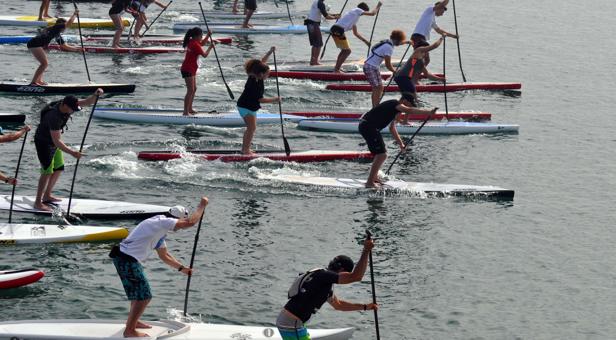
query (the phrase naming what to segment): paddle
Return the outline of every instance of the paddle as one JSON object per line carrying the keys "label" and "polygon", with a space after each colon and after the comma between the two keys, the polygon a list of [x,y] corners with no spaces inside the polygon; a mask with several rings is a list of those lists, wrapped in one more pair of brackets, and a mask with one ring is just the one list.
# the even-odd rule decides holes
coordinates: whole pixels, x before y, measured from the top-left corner
{"label": "paddle", "polygon": [[[323,44],[323,49],[319,59],[323,59],[326,49],[326,48],[331,36],[331,33],[329,33],[324,45]],[[342,13],[344,10],[348,2],[348,0],[345,0],[345,2],[342,7],[340,11],[340,15],[342,15]],[[339,19],[339,18],[334,22],[337,23]]]}
{"label": "paddle", "polygon": [[145,36],[146,32],[151,28],[158,19],[166,10],[171,4],[173,1],[174,0],[170,0],[170,1],[165,8],[164,7],[161,11],[155,18],[148,27],[146,24],[146,30],[144,30],[143,34],[140,34],[140,38],[141,37]]}
{"label": "paddle", "polygon": [[[24,149],[28,134],[27,130],[24,135],[20,152],[15,172],[15,176],[14,177],[17,181],[21,161]],[[8,223],[10,224],[12,221],[12,213],[14,201],[14,197],[17,183],[15,182],[12,187],[11,199],[9,212]]]}
{"label": "paddle", "polygon": [[287,9],[288,17],[291,23],[291,25],[294,25],[291,15],[289,7],[288,0],[285,0],[286,7]]}
{"label": "paddle", "polygon": [[[87,123],[82,139],[79,150],[80,154],[82,152],[89,127],[93,116],[93,112],[95,111],[99,97],[100,96],[97,94],[90,114]],[[70,212],[72,200],[72,196],[74,191],[74,186],[78,168],[80,160],[80,158],[77,158],[76,161],[74,172],[70,189],[68,205],[67,209],[66,216],[71,216]]]}
{"label": "paddle", "polygon": [[[193,268],[194,261],[196,253],[197,243],[198,243],[199,235],[202,224],[203,216],[205,215],[205,211],[201,216],[199,222],[197,230],[194,241],[193,249],[191,257],[190,264],[189,268]],[[188,298],[191,280],[192,275],[188,275],[186,288],[184,306],[183,315],[187,317],[187,312]]]}
{"label": "paddle", "polygon": [[457,46],[459,63],[461,74],[462,74],[463,82],[466,82],[466,78],[462,67],[461,55],[459,39],[456,10],[455,4],[455,0],[452,0],[452,3],[454,15],[454,20],[456,33],[457,39],[456,38]]}
{"label": "paddle", "polygon": [[[375,288],[374,272],[373,267],[373,258],[372,251],[370,251],[369,254],[369,264],[370,268],[371,284],[373,303],[376,305],[377,304]],[[378,311],[375,309],[373,310],[374,314],[376,334],[376,336],[377,340],[380,340],[380,336],[378,318]],[[366,233],[367,239],[371,239],[372,235],[369,230],[366,230]]]}
{"label": "paddle", "polygon": [[446,119],[449,120],[448,113],[447,89],[446,86],[446,39],[444,35],[443,38],[443,89],[445,104],[445,111]]}
{"label": "paddle", "polygon": [[[278,102],[280,117],[281,128],[285,151],[286,155],[289,156],[291,152],[289,144],[285,136],[284,131],[284,127],[282,113],[281,100],[278,101]],[[273,55],[274,65],[276,74],[276,78],[275,76],[276,81],[277,95],[280,100],[280,95],[279,84],[277,66],[277,62],[275,49],[274,48]]]}
{"label": "paddle", "polygon": [[373,36],[375,29],[376,24],[379,16],[380,11],[380,7],[376,14],[373,24],[371,33],[369,41],[367,53],[366,57],[368,58],[369,56],[373,38]]}
{"label": "paddle", "polygon": [[[231,99],[234,100],[234,96],[232,92],[225,79],[224,75],[219,59],[215,45],[214,41],[212,36],[210,36],[210,43],[212,44],[213,48],[213,49],[223,82]],[[201,2],[198,2],[199,6],[208,32],[210,32],[209,26],[203,9],[202,6]]]}
{"label": "paddle", "polygon": [[[80,21],[80,17],[78,13],[77,15],[78,27],[80,39],[81,46],[82,50],[82,54],[89,82],[91,82],[91,79],[88,67],[87,60],[85,55],[85,51],[83,41],[81,28]],[[73,0],[73,4],[76,11],[78,11],[77,5],[75,1],[76,0]]]}

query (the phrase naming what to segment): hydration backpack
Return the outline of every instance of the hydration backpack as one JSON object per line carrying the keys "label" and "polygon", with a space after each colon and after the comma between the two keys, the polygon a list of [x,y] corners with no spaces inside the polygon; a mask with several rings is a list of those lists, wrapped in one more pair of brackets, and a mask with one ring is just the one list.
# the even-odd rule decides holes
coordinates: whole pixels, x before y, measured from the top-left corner
{"label": "hydration backpack", "polygon": [[326,269],[320,268],[316,268],[308,271],[299,275],[295,280],[291,286],[288,291],[288,298],[290,299],[295,297],[301,294],[306,292],[306,289],[302,287],[306,283],[311,281],[313,274],[317,272]]}

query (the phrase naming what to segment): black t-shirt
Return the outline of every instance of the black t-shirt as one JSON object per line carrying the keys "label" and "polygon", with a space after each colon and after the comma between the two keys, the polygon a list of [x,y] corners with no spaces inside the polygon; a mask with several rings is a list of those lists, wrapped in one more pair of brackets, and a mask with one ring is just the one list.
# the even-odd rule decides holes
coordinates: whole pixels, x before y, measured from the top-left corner
{"label": "black t-shirt", "polygon": [[302,287],[305,291],[291,298],[284,307],[285,309],[301,319],[304,323],[308,321],[313,313],[316,313],[329,297],[333,296],[333,284],[338,283],[339,275],[338,273],[325,269],[314,272],[311,276],[310,280],[305,281]]}
{"label": "black t-shirt", "polygon": [[53,140],[50,132],[61,130],[65,127],[68,119],[59,109],[60,101],[49,104],[41,112],[41,117],[40,122],[36,130],[34,139],[36,143],[40,143],[45,145],[54,146]]}
{"label": "black t-shirt", "polygon": [[367,122],[372,126],[378,129],[379,131],[388,126],[396,117],[399,112],[396,107],[400,104],[398,100],[393,99],[391,100],[385,101],[373,108],[362,116],[361,119]]}
{"label": "black t-shirt", "polygon": [[261,107],[259,100],[264,97],[264,82],[261,78],[259,81],[256,77],[250,76],[249,77],[245,85],[244,90],[237,102],[237,106],[248,109],[252,111],[258,111]]}

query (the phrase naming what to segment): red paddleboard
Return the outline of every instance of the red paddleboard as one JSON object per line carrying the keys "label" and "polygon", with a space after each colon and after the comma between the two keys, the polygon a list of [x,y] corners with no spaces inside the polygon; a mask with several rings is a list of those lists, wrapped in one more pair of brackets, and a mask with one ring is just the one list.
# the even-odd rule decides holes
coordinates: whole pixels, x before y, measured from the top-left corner
{"label": "red paddleboard", "polygon": [[374,157],[370,152],[354,151],[313,150],[292,152],[288,157],[284,151],[276,150],[257,150],[255,154],[249,155],[245,155],[236,150],[189,150],[187,154],[184,154],[172,151],[143,151],[138,154],[138,158],[143,160],[160,161],[165,161],[189,156],[195,156],[205,160],[211,161],[218,160],[225,162],[238,162],[249,161],[258,158],[265,158],[276,161],[305,162],[315,162],[339,160],[369,160]]}
{"label": "red paddleboard", "polygon": [[21,270],[5,271],[0,271],[0,289],[6,289],[19,287],[27,285],[35,282],[39,280],[44,276],[44,272],[34,269],[25,269]]}
{"label": "red paddleboard", "polygon": [[[270,76],[277,76],[283,78],[300,79],[304,79],[328,81],[367,81],[366,75],[362,72],[353,72],[335,73],[331,71],[277,71],[279,72],[272,71]],[[381,72],[381,78],[385,80],[391,77],[391,72]],[[439,73],[435,75],[440,76]]]}
{"label": "red paddleboard", "polygon": [[[516,90],[521,89],[521,83],[490,83],[485,82],[481,83],[449,83],[445,85],[436,83],[434,84],[419,84],[416,88],[417,92],[446,92],[470,90]],[[330,90],[352,91],[371,92],[373,88],[368,84],[329,84],[325,87]],[[394,92],[399,91],[398,85],[391,85],[385,88],[385,92]]]}
{"label": "red paddleboard", "polygon": [[[432,115],[431,120],[455,119],[472,121],[485,120],[491,120],[491,113],[481,112],[449,112],[448,118],[443,112]],[[338,118],[356,119],[360,118],[363,113],[353,112],[285,112],[285,114],[307,117],[334,118]],[[413,121],[423,121],[429,116],[425,115],[411,115],[409,119]]]}
{"label": "red paddleboard", "polygon": [[[139,39],[140,44],[155,44],[178,45],[182,45],[184,37],[178,35],[176,36],[170,36],[168,37],[160,36],[161,37],[155,36],[150,37],[148,36]],[[88,36],[84,37],[84,41],[93,42],[108,42],[112,40],[114,36]],[[232,37],[222,37],[220,38],[214,38],[215,42],[221,44],[228,44],[232,43]],[[209,40],[207,44],[209,45]]]}
{"label": "red paddleboard", "polygon": [[[131,47],[115,48],[104,46],[84,46],[85,51],[89,53],[102,53],[125,54],[150,54],[173,53],[183,53],[185,49],[181,48],[161,47]],[[60,46],[55,44],[50,44],[48,49],[55,50],[60,50]]]}

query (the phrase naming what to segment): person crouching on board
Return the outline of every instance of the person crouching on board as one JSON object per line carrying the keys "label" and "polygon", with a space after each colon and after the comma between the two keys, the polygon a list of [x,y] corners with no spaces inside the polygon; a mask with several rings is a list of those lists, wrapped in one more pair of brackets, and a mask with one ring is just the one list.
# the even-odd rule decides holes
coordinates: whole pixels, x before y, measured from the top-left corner
{"label": "person crouching on board", "polygon": [[61,137],[68,121],[73,113],[80,110],[82,106],[92,105],[95,101],[97,97],[103,94],[103,89],[97,89],[94,94],[84,100],[80,100],[73,96],[66,96],[63,100],[50,103],[41,110],[40,122],[35,133],[34,141],[38,158],[41,165],[40,177],[38,185],[36,198],[33,207],[40,210],[47,211],[53,210],[48,204],[61,201],[61,199],[52,195],[53,189],[64,169],[64,163],[62,151],[68,153],[75,158],[80,158],[84,155],[76,150],[71,149],[62,141]]}
{"label": "person crouching on board", "polygon": [[324,0],[314,0],[311,6],[308,16],[304,21],[304,25],[306,25],[310,44],[311,46],[311,54],[310,65],[320,65],[319,61],[319,57],[323,43],[321,30],[320,26],[322,17],[329,20],[340,18],[340,14],[328,14]]}
{"label": "person crouching on board", "polygon": [[[183,43],[183,47],[185,48],[185,58],[180,69],[182,77],[185,81],[187,89],[187,92],[184,99],[184,106],[183,115],[190,115],[198,113],[193,108],[193,103],[197,89],[196,80],[196,76],[199,65],[198,64],[198,60],[199,56],[207,57],[214,46],[214,42],[211,38],[211,32],[209,32],[204,39],[202,29],[198,27],[195,27],[188,30],[185,35]],[[210,46],[205,52],[202,47],[208,40],[209,37],[210,41]]]}
{"label": "person crouching on board", "polygon": [[[458,39],[457,35],[448,32],[440,28],[436,23],[436,16],[442,16],[447,9],[448,0],[436,2],[433,6],[426,8],[418,21],[411,37],[411,41],[415,44],[419,42],[428,42],[430,39],[430,33],[433,28],[438,34],[456,39]],[[429,53],[425,58],[426,60],[425,65],[427,66],[430,62]]]}
{"label": "person crouching on board", "polygon": [[208,197],[202,197],[198,208],[189,216],[188,211],[183,206],[176,206],[170,209],[169,213],[172,217],[158,215],[147,219],[138,224],[120,244],[113,247],[109,255],[112,259],[130,304],[130,308],[123,337],[148,337],[146,333],[140,332],[136,330],[153,327],[139,320],[152,297],[148,280],[144,273],[142,264],[155,250],[160,259],[169,266],[186,275],[192,275],[193,269],[184,266],[168,252],[165,240],[169,231],[176,231],[191,227],[198,223],[208,203]]}
{"label": "person crouching on board", "polygon": [[156,0],[133,0],[129,6],[132,14],[136,21],[134,27],[133,33],[133,38],[135,42],[139,42],[141,28],[147,23],[147,18],[145,14],[145,10],[153,3],[163,9],[167,9],[167,6]]}
{"label": "person crouching on board", "polygon": [[372,93],[371,97],[372,101],[372,108],[379,104],[383,93],[384,87],[380,71],[380,67],[384,60],[385,62],[385,66],[394,74],[395,70],[391,63],[391,57],[395,46],[399,46],[403,44],[408,44],[411,42],[406,40],[406,36],[404,32],[400,30],[392,31],[389,39],[380,42],[376,44],[371,48],[369,56],[364,63],[363,67],[363,71],[372,88]]}
{"label": "person crouching on board", "polygon": [[397,122],[401,120],[402,113],[409,114],[430,114],[436,112],[437,108],[431,110],[419,109],[415,107],[415,98],[413,94],[404,92],[399,100],[394,99],[385,101],[370,110],[361,117],[358,129],[363,138],[365,139],[369,150],[375,156],[370,171],[365,187],[370,188],[380,188],[382,183],[378,176],[379,170],[387,158],[387,150],[380,131],[389,125],[389,129],[401,151],[405,151],[406,146],[402,140],[396,128]]}
{"label": "person crouching on board", "polygon": [[[250,24],[249,23],[249,22],[252,16],[257,9],[257,1],[255,0],[244,0],[244,13],[245,17],[242,26],[242,28],[251,28],[254,26]],[[238,0],[234,0],[232,11],[234,14],[238,13],[238,7],[237,9]]]}
{"label": "person crouching on board", "polygon": [[[3,135],[0,128],[0,143],[4,143],[14,141],[20,139],[25,133],[31,129],[30,126],[27,125],[18,131],[14,133]],[[6,176],[4,174],[0,172],[0,181],[4,182],[4,183],[12,185],[16,185],[18,181],[14,178]]]}
{"label": "person crouching on board", "polygon": [[124,24],[122,18],[122,13],[127,10],[128,10],[132,0],[112,0],[112,6],[108,13],[115,26],[115,31],[113,40],[112,44],[112,48],[121,48],[120,44],[120,40],[123,32]]}
{"label": "person crouching on board", "polygon": [[374,241],[366,237],[360,258],[356,266],[348,256],[340,255],[331,260],[327,268],[313,269],[299,276],[292,285],[288,292],[288,301],[277,317],[276,325],[283,340],[309,340],[310,336],[304,325],[321,307],[326,301],[337,311],[362,311],[378,309],[378,305],[373,303],[364,304],[347,302],[338,298],[333,291],[333,284],[348,284],[361,281],[367,268],[368,256],[374,245]]}
{"label": "person crouching on board", "polygon": [[251,149],[251,144],[256,130],[257,118],[257,112],[261,107],[260,103],[276,103],[280,101],[281,97],[264,97],[264,80],[269,77],[270,69],[266,63],[270,55],[276,50],[273,45],[268,52],[263,56],[261,60],[257,59],[250,59],[245,64],[245,70],[248,76],[244,89],[237,102],[238,111],[247,126],[243,136],[242,154],[251,154],[255,153]]}
{"label": "person crouching on board", "polygon": [[67,22],[64,18],[59,18],[53,26],[42,29],[38,34],[27,42],[27,47],[28,49],[40,64],[36,70],[31,82],[31,85],[44,85],[48,84],[43,81],[43,75],[48,66],[48,62],[46,50],[52,39],[55,39],[57,43],[63,51],[81,51],[81,47],[76,47],[66,44],[61,34],[65,31],[66,27],[72,24],[79,12],[76,10]]}
{"label": "person crouching on board", "polygon": [[364,42],[367,46],[371,43],[359,33],[356,25],[361,15],[362,16],[375,16],[378,12],[383,3],[379,2],[373,11],[369,11],[367,3],[361,2],[357,7],[349,11],[336,22],[330,29],[330,33],[334,40],[335,44],[340,50],[334,70],[334,72],[339,73],[343,64],[351,53],[350,45],[346,36],[345,32],[352,30],[354,35],[360,40]]}

